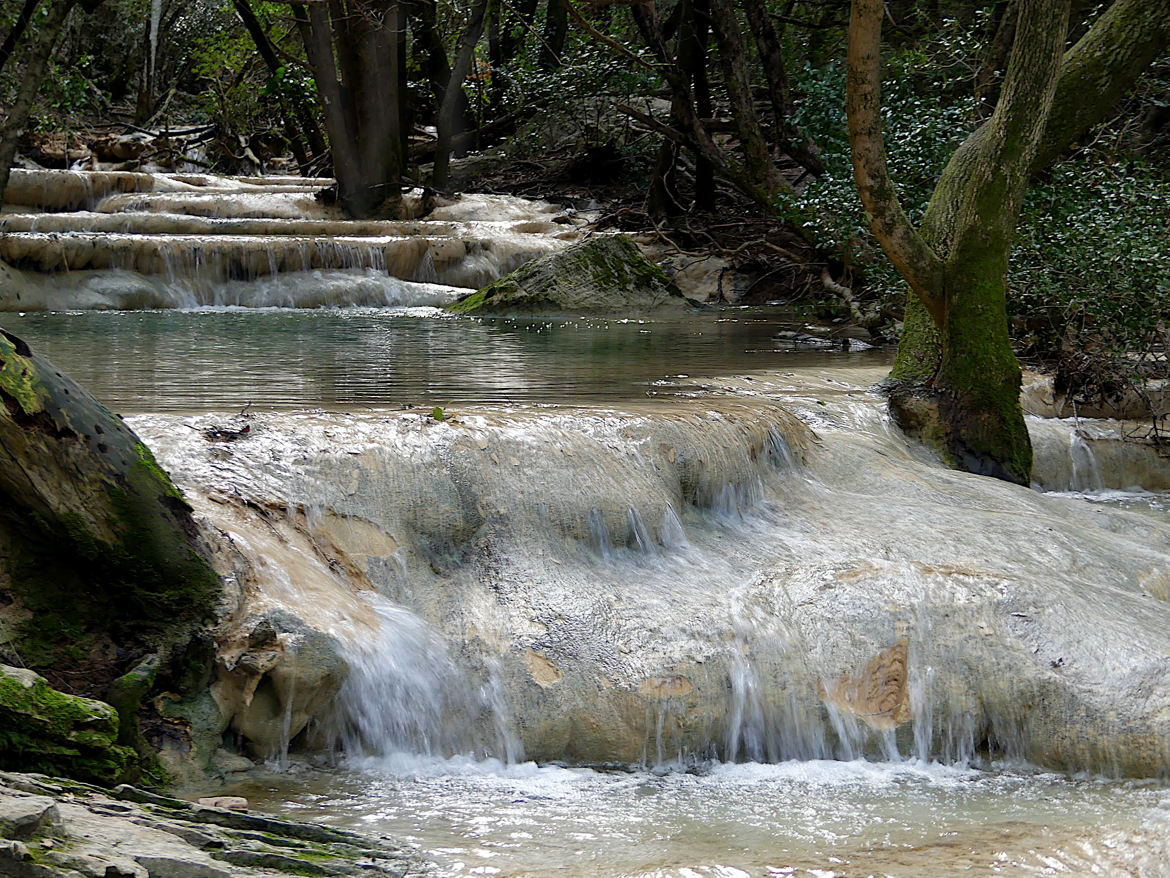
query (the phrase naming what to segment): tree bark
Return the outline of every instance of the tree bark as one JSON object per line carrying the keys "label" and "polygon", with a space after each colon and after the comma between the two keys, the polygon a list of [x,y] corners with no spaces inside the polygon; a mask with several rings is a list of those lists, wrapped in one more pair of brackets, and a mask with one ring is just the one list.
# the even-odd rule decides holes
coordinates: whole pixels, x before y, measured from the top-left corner
{"label": "tree bark", "polygon": [[[941,332],[940,363],[932,381],[940,412],[936,436],[949,463],[970,471],[1025,484],[1030,478],[1031,447],[1019,402],[1020,370],[1007,335],[1006,280],[1009,253],[1019,212],[1056,89],[1071,0],[1021,0],[1016,38],[1001,94],[992,117],[960,146],[939,178],[919,235],[904,217],[886,171],[879,122],[876,116],[877,47],[882,13],[880,0],[854,0],[849,59],[850,131],[857,179],[875,234],[888,254],[910,264],[905,275]],[[923,282],[922,258],[931,266]]]}
{"label": "tree bark", "polygon": [[791,122],[794,107],[778,37],[769,17],[763,0],[741,0],[755,40],[767,82],[775,121],[775,133],[774,140],[783,152],[813,174],[818,176],[824,173],[824,166],[812,141]]}
{"label": "tree bark", "polygon": [[0,205],[9,179],[16,152],[17,142],[26,125],[49,58],[58,37],[77,0],[56,0],[51,6],[24,58],[24,68],[16,98],[0,126]]}
{"label": "tree bark", "polygon": [[540,70],[549,71],[559,69],[561,65],[561,55],[563,51],[568,31],[568,10],[566,6],[566,0],[547,0],[545,26],[539,58]]}
{"label": "tree bark", "polygon": [[445,188],[449,179],[449,167],[453,139],[456,134],[461,112],[462,83],[468,74],[472,63],[475,47],[483,33],[486,14],[489,0],[476,0],[458,46],[439,109],[437,120],[437,142],[431,181],[433,187],[440,190]]}
{"label": "tree bark", "polygon": [[769,153],[753,104],[750,82],[745,63],[745,53],[732,0],[710,0],[711,21],[718,48],[719,62],[745,164],[745,169],[750,176],[760,181],[769,196],[774,196],[785,186]]}

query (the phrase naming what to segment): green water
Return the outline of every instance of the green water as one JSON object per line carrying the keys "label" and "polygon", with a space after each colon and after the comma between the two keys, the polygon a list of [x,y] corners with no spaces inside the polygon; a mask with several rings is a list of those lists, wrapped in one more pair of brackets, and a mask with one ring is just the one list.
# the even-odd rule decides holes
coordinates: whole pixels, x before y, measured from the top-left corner
{"label": "green water", "polygon": [[228,411],[252,402],[256,407],[278,410],[317,408],[336,410],[477,403],[586,403],[615,401],[667,393],[680,376],[694,378],[817,363],[885,363],[889,352],[799,351],[772,338],[779,330],[794,328],[793,316],[760,309],[738,309],[693,317],[650,321],[469,319],[448,317],[433,308],[308,310],[240,309],[3,314],[0,325],[20,336],[116,411],[123,413]]}

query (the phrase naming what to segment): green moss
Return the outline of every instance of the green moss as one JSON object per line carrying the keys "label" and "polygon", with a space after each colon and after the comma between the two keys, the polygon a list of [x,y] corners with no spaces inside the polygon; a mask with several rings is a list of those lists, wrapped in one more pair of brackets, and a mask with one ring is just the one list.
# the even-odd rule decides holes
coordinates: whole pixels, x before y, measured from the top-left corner
{"label": "green moss", "polygon": [[689,306],[678,289],[657,266],[647,261],[636,244],[624,235],[592,239],[528,262],[513,272],[448,307],[448,312],[460,314],[487,313],[639,313],[665,306]]}
{"label": "green moss", "polygon": [[454,303],[445,308],[449,313],[460,314],[466,314],[473,313],[482,308],[484,303],[493,284],[488,287],[465,296]]}
{"label": "green moss", "polygon": [[0,389],[8,396],[17,402],[25,414],[32,415],[43,410],[48,394],[40,380],[37,371],[30,360],[17,352],[16,345],[7,335],[0,333],[0,361],[4,364],[0,368]]}
{"label": "green moss", "polygon": [[51,688],[44,679],[31,673],[9,669],[0,672],[0,765],[6,769],[70,776],[105,784],[115,783],[125,778],[137,762],[134,750],[114,743],[118,734],[117,714],[108,704],[68,695]]}
{"label": "green moss", "polygon": [[137,456],[137,462],[133,465],[132,470],[138,470],[150,476],[163,496],[178,500],[185,504],[185,499],[181,493],[174,485],[168,474],[160,467],[149,448],[143,442],[135,442],[135,449]]}

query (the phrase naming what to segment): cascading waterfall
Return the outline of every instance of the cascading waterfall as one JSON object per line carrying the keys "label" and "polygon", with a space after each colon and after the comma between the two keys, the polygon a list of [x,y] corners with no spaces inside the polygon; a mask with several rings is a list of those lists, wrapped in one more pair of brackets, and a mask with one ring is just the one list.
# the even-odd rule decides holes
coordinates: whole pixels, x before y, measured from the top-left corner
{"label": "cascading waterfall", "polygon": [[1074,429],[1070,435],[1069,448],[1072,470],[1072,480],[1068,490],[1081,492],[1102,490],[1104,485],[1093,450],[1086,441],[1084,433],[1079,429]]}
{"label": "cascading waterfall", "polygon": [[[316,200],[314,190],[329,182],[284,178],[219,178],[195,174],[17,171],[4,197],[23,211],[0,216],[0,260],[24,272],[20,289],[0,289],[0,310],[130,309],[209,307],[313,307],[444,305],[471,289],[480,288],[529,260],[576,241],[583,220],[570,211],[525,202],[523,210],[505,196],[466,196],[421,218],[386,222],[350,221]],[[420,192],[404,199],[407,215],[422,213]],[[45,215],[30,209],[38,207],[66,212]]]}
{"label": "cascading waterfall", "polygon": [[517,741],[497,682],[490,671],[483,686],[473,686],[462,669],[454,663],[442,638],[417,615],[369,591],[364,595],[374,608],[380,631],[373,642],[352,641],[344,650],[350,672],[333,708],[326,733],[345,752],[354,756],[383,755],[399,752],[433,756],[467,752],[511,762],[523,757],[522,746]]}
{"label": "cascading waterfall", "polygon": [[[520,752],[499,729],[514,726],[529,758],[658,763],[700,759],[921,758],[960,763],[1004,757],[1126,773],[1130,764],[1169,764],[1159,725],[1117,728],[1103,715],[1098,693],[1118,667],[1136,681],[1133,697],[1170,686],[1146,639],[1119,635],[1160,612],[1141,595],[1170,575],[1170,557],[1150,535],[1164,526],[933,467],[924,480],[920,455],[889,431],[875,401],[844,398],[835,413],[819,405],[825,389],[813,386],[816,403],[790,397],[788,405],[815,422],[817,435],[775,403],[713,396],[638,411],[467,411],[444,423],[416,415],[258,416],[249,440],[219,449],[161,416],[134,420],[187,491],[292,508],[316,503],[324,511],[313,531],[322,552],[361,576],[354,587],[379,591],[380,640],[352,647],[352,674],[339,704],[337,734],[348,749],[406,748],[431,754]],[[1044,542],[1033,539],[1039,519],[1053,523]]]}

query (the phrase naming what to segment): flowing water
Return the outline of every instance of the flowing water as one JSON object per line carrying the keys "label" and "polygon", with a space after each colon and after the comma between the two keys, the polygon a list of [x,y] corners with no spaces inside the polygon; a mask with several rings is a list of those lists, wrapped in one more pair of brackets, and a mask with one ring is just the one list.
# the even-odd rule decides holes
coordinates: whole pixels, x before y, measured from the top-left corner
{"label": "flowing water", "polygon": [[[576,876],[1167,875],[1170,795],[1156,777],[1170,771],[1170,626],[1170,530],[1164,464],[1117,451],[1107,425],[1032,420],[1039,483],[1033,491],[949,471],[899,434],[868,387],[883,374],[887,353],[798,352],[773,338],[791,317],[740,309],[685,320],[475,320],[444,317],[436,310],[468,283],[573,237],[571,217],[509,201],[455,203],[428,228],[339,227],[300,181],[235,181],[131,176],[84,179],[57,193],[56,209],[98,208],[86,214],[5,214],[7,258],[53,261],[41,235],[76,232],[72,253],[94,251],[95,236],[127,234],[120,263],[11,282],[1,321],[127,417],[203,516],[248,564],[238,579],[241,624],[271,612],[296,617],[335,642],[351,673],[329,708],[314,707],[304,672],[251,679],[251,705],[229,707],[231,731],[264,764],[235,786],[257,808],[407,838],[444,875]],[[349,251],[305,244],[336,232],[356,238]],[[43,312],[78,298],[101,310]],[[43,199],[30,177],[17,188]]]}

